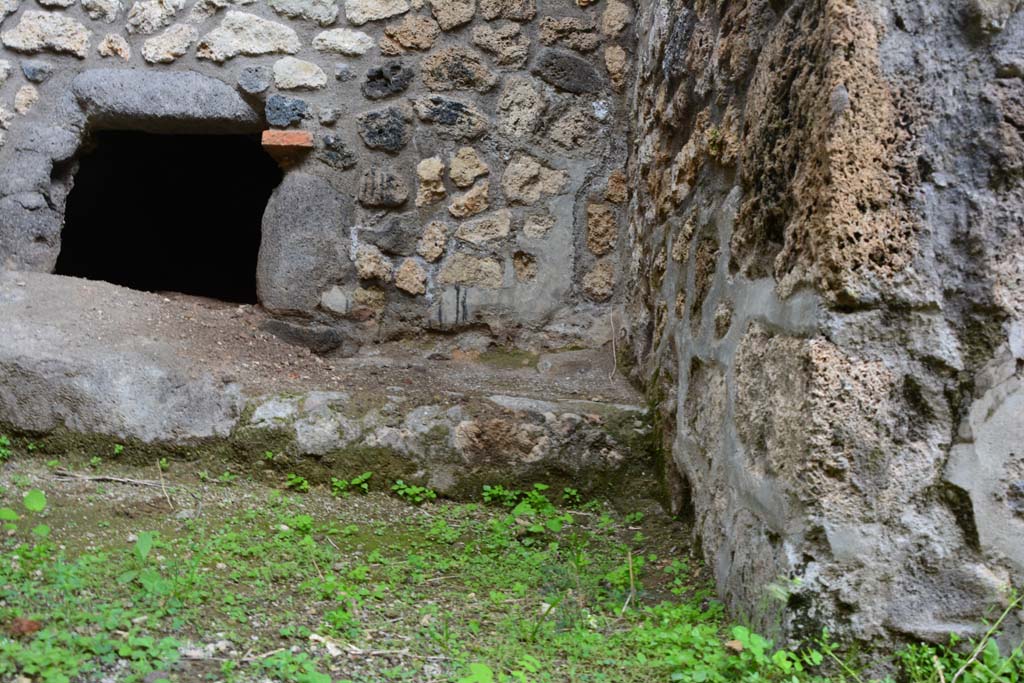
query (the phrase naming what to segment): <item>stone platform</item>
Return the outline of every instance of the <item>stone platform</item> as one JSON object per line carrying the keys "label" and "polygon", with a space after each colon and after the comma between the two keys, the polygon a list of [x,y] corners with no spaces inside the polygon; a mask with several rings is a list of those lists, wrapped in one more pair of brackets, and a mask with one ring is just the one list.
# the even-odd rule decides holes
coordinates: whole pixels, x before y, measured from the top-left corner
{"label": "stone platform", "polygon": [[534,353],[493,349],[489,335],[433,336],[366,346],[354,357],[319,356],[287,343],[265,330],[269,320],[261,308],[174,294],[144,293],[104,283],[52,275],[8,271],[0,274],[0,431],[33,439],[45,450],[84,453],[113,442],[133,445],[125,450],[144,458],[215,459],[298,472],[312,478],[345,477],[369,469],[387,476],[421,482],[451,496],[477,495],[483,483],[529,484],[533,480],[612,492],[623,477],[655,479],[649,427],[641,397],[616,373],[610,349]]}

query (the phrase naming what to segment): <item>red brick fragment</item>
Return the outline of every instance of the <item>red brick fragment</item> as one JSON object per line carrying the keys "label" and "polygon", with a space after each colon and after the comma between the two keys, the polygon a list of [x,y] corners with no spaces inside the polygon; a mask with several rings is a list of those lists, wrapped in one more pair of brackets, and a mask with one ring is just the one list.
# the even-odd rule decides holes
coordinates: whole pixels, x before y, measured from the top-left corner
{"label": "red brick fragment", "polygon": [[301,160],[314,146],[313,136],[309,131],[295,130],[265,130],[262,134],[262,145],[265,151],[283,167],[291,166]]}

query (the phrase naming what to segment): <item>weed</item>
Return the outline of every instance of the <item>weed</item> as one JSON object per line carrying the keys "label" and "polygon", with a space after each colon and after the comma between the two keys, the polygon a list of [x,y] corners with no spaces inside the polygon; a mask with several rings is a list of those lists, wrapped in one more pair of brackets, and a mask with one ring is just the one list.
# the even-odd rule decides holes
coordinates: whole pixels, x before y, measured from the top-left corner
{"label": "weed", "polygon": [[627,524],[634,525],[640,523],[644,517],[644,513],[639,511],[634,511],[636,512],[629,513],[625,516],[625,520]]}
{"label": "weed", "polygon": [[522,491],[506,489],[503,485],[485,485],[483,488],[483,498],[486,503],[496,503],[508,507],[514,507],[516,503],[523,495]]}
{"label": "weed", "polygon": [[562,499],[566,505],[578,505],[582,503],[582,498],[578,490],[570,487],[563,488]]}
{"label": "weed", "polygon": [[0,463],[10,458],[12,454],[12,444],[10,440],[6,435],[0,434]]}
{"label": "weed", "polygon": [[401,480],[397,480],[390,489],[401,498],[416,505],[419,505],[429,500],[433,500],[437,497],[436,492],[431,489],[420,486],[407,484]]}
{"label": "weed", "polygon": [[285,484],[285,488],[296,491],[296,492],[305,493],[310,490],[310,485],[307,479],[294,473],[289,473],[286,478]]}
{"label": "weed", "polygon": [[331,477],[331,491],[334,496],[347,495],[350,490],[354,490],[364,494],[369,493],[369,482],[373,475],[372,471],[363,473],[349,480],[347,480]]}

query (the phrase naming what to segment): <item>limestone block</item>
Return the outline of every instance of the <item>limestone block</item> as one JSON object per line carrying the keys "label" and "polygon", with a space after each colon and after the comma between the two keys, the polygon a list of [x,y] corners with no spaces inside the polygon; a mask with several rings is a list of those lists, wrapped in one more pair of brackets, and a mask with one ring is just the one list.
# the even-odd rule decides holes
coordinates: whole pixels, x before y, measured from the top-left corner
{"label": "limestone block", "polygon": [[415,259],[406,258],[396,272],[395,281],[396,287],[410,294],[417,295],[424,294],[426,291],[427,274],[423,267],[417,263]]}
{"label": "limestone block", "polygon": [[86,58],[92,33],[82,24],[68,15],[31,10],[23,13],[18,24],[13,29],[0,34],[0,41],[8,48],[19,52],[32,53],[49,52],[73,55],[81,59]]}
{"label": "limestone block", "polygon": [[471,21],[476,13],[476,0],[428,0],[433,15],[442,29],[447,31]]}
{"label": "limestone block", "polygon": [[220,25],[201,39],[197,49],[197,56],[202,59],[206,59],[217,62],[223,62],[239,55],[254,56],[268,54],[296,54],[301,46],[299,39],[294,30],[287,26],[266,20],[251,14],[235,11],[229,11]]}
{"label": "limestone block", "polygon": [[498,127],[503,134],[516,138],[524,137],[536,131],[540,125],[544,114],[547,108],[547,101],[541,93],[530,80],[523,78],[517,78],[507,82],[502,91],[498,103]]}
{"label": "limestone block", "polygon": [[431,54],[423,59],[421,67],[423,80],[429,89],[437,91],[468,90],[484,93],[492,89],[498,82],[497,76],[488,69],[479,53],[461,46],[449,46]]}
{"label": "limestone block", "polygon": [[597,263],[584,277],[582,282],[584,294],[595,301],[606,301],[614,291],[615,277],[613,261],[606,259]]}
{"label": "limestone block", "polygon": [[109,34],[97,45],[97,51],[101,57],[118,57],[125,61],[129,61],[131,56],[131,48],[128,42],[124,37],[114,34]]}
{"label": "limestone block", "polygon": [[382,254],[376,247],[369,245],[362,245],[356,250],[355,265],[359,278],[365,280],[376,280],[387,283],[391,281],[393,273],[393,267],[389,259]]}
{"label": "limestone block", "polygon": [[568,182],[568,174],[564,171],[552,169],[534,157],[524,154],[519,154],[510,162],[502,178],[502,186],[509,202],[528,205],[535,204],[543,195],[557,195],[564,191]]}
{"label": "limestone block", "polygon": [[479,9],[484,19],[491,20],[500,18],[526,22],[534,19],[537,13],[536,0],[480,0]]}
{"label": "limestone block", "polygon": [[509,69],[519,69],[524,67],[529,57],[530,49],[530,39],[522,33],[519,24],[508,22],[502,25],[494,27],[486,25],[475,27],[472,33],[472,41],[476,46],[493,55],[497,65]]}
{"label": "limestone block", "polygon": [[421,160],[417,166],[417,174],[419,182],[416,203],[418,207],[430,205],[445,198],[447,194],[443,181],[444,164],[440,157],[433,157]]}
{"label": "limestone block", "polygon": [[276,61],[273,67],[273,72],[275,84],[279,89],[286,90],[296,89],[313,90],[324,88],[327,83],[327,77],[323,70],[315,64],[289,56]]}
{"label": "limestone block", "polygon": [[339,28],[322,32],[316,35],[311,44],[316,50],[349,56],[358,56],[364,54],[375,45],[373,39],[364,32],[343,28]]}
{"label": "limestone block", "polygon": [[629,6],[619,0],[609,0],[601,17],[601,32],[608,38],[614,38],[618,36],[632,20],[631,11]]}
{"label": "limestone block", "polygon": [[457,252],[445,261],[438,276],[438,281],[442,284],[461,284],[494,289],[501,288],[503,283],[502,265],[497,259],[489,257],[483,258],[461,252]]}
{"label": "limestone block", "polygon": [[1,25],[6,18],[16,12],[20,5],[20,0],[0,0],[0,23]]}
{"label": "limestone block", "polygon": [[[427,50],[431,49],[440,33],[440,28],[437,22],[432,18],[419,15],[407,15],[400,22],[389,24],[385,29],[385,38],[399,49],[391,54],[397,54],[405,50]],[[384,43],[382,39],[382,52]]]}
{"label": "limestone block", "polygon": [[372,21],[384,19],[403,14],[409,10],[410,6],[407,0],[346,0],[345,5],[346,16],[349,22],[357,26]]}
{"label": "limestone block", "polygon": [[489,208],[489,196],[490,184],[488,180],[484,180],[478,183],[465,193],[454,197],[448,208],[450,215],[459,218],[463,218],[479,214]]}
{"label": "limestone block", "polygon": [[170,63],[187,53],[189,48],[198,37],[198,33],[194,27],[186,24],[175,24],[159,35],[145,41],[141,51],[145,60],[150,63]]}
{"label": "limestone block", "polygon": [[118,18],[122,8],[121,0],[82,0],[81,5],[91,19],[109,24],[115,22]]}
{"label": "limestone block", "polygon": [[597,256],[602,256],[611,252],[616,245],[618,234],[618,224],[616,212],[610,205],[592,203],[587,205],[587,241],[589,249]]}
{"label": "limestone block", "polygon": [[14,102],[14,106],[15,112],[21,115],[26,115],[39,100],[39,92],[33,85],[24,85],[16,91]]}
{"label": "limestone block", "polygon": [[170,25],[176,15],[185,5],[185,0],[138,0],[132,4],[128,12],[126,20],[126,29],[128,33],[133,34],[137,33],[145,35],[150,35]]}
{"label": "limestone block", "polygon": [[291,19],[304,19],[315,22],[321,26],[328,26],[334,23],[339,13],[339,8],[334,0],[269,0],[270,7],[277,13]]}
{"label": "limestone block", "polygon": [[565,47],[580,52],[590,52],[597,48],[601,41],[600,37],[597,32],[597,26],[595,21],[591,19],[572,17],[555,17],[547,16],[540,19],[540,40],[544,45]]}
{"label": "limestone block", "polygon": [[456,239],[479,246],[491,244],[505,239],[511,232],[511,223],[512,213],[507,209],[502,209],[484,217],[462,224],[455,234]]}
{"label": "limestone block", "polygon": [[423,257],[427,262],[436,262],[445,252],[448,240],[449,227],[441,221],[433,221],[425,228],[417,246],[417,253]]}
{"label": "limestone block", "polygon": [[476,150],[471,147],[462,147],[451,157],[449,175],[452,181],[457,187],[464,188],[470,187],[479,177],[486,175],[490,172],[488,165],[482,160]]}

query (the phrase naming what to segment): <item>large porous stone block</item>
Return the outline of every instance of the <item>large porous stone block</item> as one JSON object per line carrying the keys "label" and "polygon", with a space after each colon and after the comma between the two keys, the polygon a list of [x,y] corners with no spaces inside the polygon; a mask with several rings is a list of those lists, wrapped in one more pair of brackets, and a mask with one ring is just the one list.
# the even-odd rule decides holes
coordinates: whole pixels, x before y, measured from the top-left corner
{"label": "large porous stone block", "polygon": [[222,81],[191,71],[174,72],[115,69],[93,69],[77,75],[71,85],[72,92],[87,118],[90,126],[103,129],[139,130],[149,132],[247,132],[259,130],[262,126],[261,117],[232,87]]}
{"label": "large porous stone block", "polygon": [[344,281],[346,273],[352,274],[352,267],[348,257],[348,240],[347,229],[352,220],[352,201],[337,191],[323,179],[309,174],[294,172],[288,174],[273,194],[264,213],[262,238],[257,273],[258,294],[265,308],[278,312],[311,312],[317,307],[322,292],[334,283]]}

